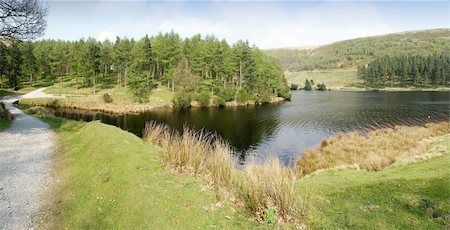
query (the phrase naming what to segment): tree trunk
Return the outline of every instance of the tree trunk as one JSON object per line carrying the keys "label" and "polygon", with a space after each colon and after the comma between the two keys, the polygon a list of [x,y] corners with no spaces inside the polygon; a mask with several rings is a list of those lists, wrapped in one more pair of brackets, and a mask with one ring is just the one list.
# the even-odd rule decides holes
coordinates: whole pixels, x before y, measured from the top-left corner
{"label": "tree trunk", "polygon": [[94,76],[93,74],[94,78],[93,79],[94,90],[94,94],[96,94],[96,76],[94,72]]}
{"label": "tree trunk", "polygon": [[240,70],[239,75],[239,88],[241,91],[242,87],[242,62],[240,59],[239,66],[240,69],[239,72]]}
{"label": "tree trunk", "polygon": [[[172,77],[172,93],[174,93],[174,79]],[[169,81],[168,80],[168,82],[169,82]]]}

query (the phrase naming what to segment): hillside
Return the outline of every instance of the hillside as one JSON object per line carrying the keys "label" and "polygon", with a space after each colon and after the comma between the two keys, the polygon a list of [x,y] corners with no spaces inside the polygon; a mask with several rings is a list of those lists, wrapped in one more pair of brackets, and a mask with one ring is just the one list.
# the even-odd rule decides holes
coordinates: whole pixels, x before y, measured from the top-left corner
{"label": "hillside", "polygon": [[281,64],[283,69],[291,72],[296,71],[322,69],[347,68],[354,67],[363,63],[367,63],[375,57],[387,55],[401,55],[417,54],[428,55],[438,51],[449,50],[450,44],[450,29],[434,29],[432,30],[427,30],[406,32],[348,40],[341,41],[311,49],[274,49],[264,51],[269,55],[275,57]]}

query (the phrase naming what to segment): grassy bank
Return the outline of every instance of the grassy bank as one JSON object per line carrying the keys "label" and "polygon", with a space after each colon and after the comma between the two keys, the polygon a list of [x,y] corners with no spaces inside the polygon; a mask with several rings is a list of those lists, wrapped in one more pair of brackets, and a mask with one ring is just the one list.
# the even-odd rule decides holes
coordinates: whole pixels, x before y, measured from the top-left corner
{"label": "grassy bank", "polygon": [[365,136],[356,133],[340,134],[327,140],[323,140],[319,148],[307,151],[296,161],[296,170],[298,175],[305,175],[313,173],[314,171],[339,167],[350,167],[373,171],[379,171],[392,164],[403,160],[407,158],[419,155],[425,151],[433,141],[433,137],[445,135],[450,132],[450,123],[446,122],[429,124],[424,127],[418,127],[398,126],[393,129],[389,128],[372,131]]}
{"label": "grassy bank", "polygon": [[[93,90],[91,87],[83,88],[77,88],[70,82],[58,83],[46,89],[45,92],[54,95],[62,95],[66,98],[32,98],[22,99],[19,103],[29,106],[44,106],[58,108],[68,108],[119,114],[126,113],[139,113],[151,110],[155,108],[164,107],[173,107],[173,101],[174,95],[171,90],[166,87],[162,86],[152,90],[148,95],[148,101],[142,102],[137,102],[133,95],[123,87],[104,88],[99,86],[96,94],[93,94]],[[233,100],[224,102],[223,106],[232,107],[253,105],[263,103],[252,100],[248,100],[240,102]],[[216,102],[216,96],[208,95],[211,97],[208,105],[202,105],[197,101],[194,100],[189,104],[193,107],[207,106],[212,107],[218,106]],[[269,103],[278,103],[286,100],[281,97],[272,97]],[[103,97],[108,94],[108,101]]]}
{"label": "grassy bank", "polygon": [[12,123],[12,119],[11,115],[7,109],[5,107],[4,103],[0,101],[0,131],[1,131],[10,127]]}
{"label": "grassy bank", "polygon": [[315,85],[314,88],[318,84],[324,83],[328,89],[332,90],[345,91],[364,91],[369,90],[397,92],[398,91],[450,91],[450,88],[446,87],[414,87],[410,86],[406,87],[398,86],[389,86],[382,88],[372,88],[364,85],[362,80],[357,78],[356,73],[356,69],[352,68],[347,69],[327,69],[319,70],[287,72],[285,74],[287,80],[289,84],[295,84],[299,85],[299,88],[303,88],[305,83],[306,79],[314,81]]}
{"label": "grassy bank", "polygon": [[318,229],[447,229],[450,225],[450,205],[449,201],[450,187],[450,176],[448,168],[450,164],[450,135],[436,142],[422,155],[442,155],[428,160],[419,160],[415,159],[406,164],[401,164],[389,167],[379,172],[354,170],[332,170],[298,180],[297,187],[298,193],[309,197],[309,209],[306,221],[311,228]]}
{"label": "grassy bank", "polygon": [[242,171],[233,167],[232,150],[221,138],[203,131],[195,132],[185,128],[181,134],[172,130],[167,126],[149,122],[146,127],[144,139],[153,144],[159,145],[164,151],[161,160],[177,172],[204,178],[211,185],[219,190],[223,190],[230,199],[253,215],[256,219],[271,223],[286,222],[297,225],[302,220],[306,210],[304,203],[295,192],[294,185],[295,177],[293,171],[281,164],[277,158],[273,158],[261,165],[251,164],[245,165]]}
{"label": "grassy bank", "polygon": [[[249,219],[272,223],[279,223],[278,227],[306,226],[313,229],[346,228],[350,229],[373,228],[381,229],[402,228],[443,228],[449,224],[450,205],[448,201],[450,186],[448,167],[450,160],[450,137],[448,133],[448,123],[442,127],[412,127],[401,132],[408,134],[413,142],[425,137],[424,146],[417,149],[417,154],[410,155],[379,171],[355,170],[344,167],[298,178],[292,169],[282,166],[277,159],[272,159],[261,165],[249,164],[239,170],[232,167],[231,151],[225,142],[208,133],[185,131],[182,135],[160,125],[150,124],[147,128],[146,143],[133,135],[114,127],[96,122],[88,123],[46,118],[59,137],[60,149],[55,161],[55,183],[45,210],[48,214],[45,228],[178,228],[237,228],[242,229],[275,227]],[[396,141],[403,141],[389,132],[379,130],[376,136],[386,141],[373,142],[381,148]],[[427,132],[435,133],[447,130],[447,135],[428,138]],[[327,142],[326,147],[340,142],[346,143],[346,136],[341,136],[339,140]],[[43,108],[34,108],[35,113],[48,116]],[[279,221],[291,223],[282,226]],[[320,161],[326,158],[319,158],[315,161]]]}
{"label": "grassy bank", "polygon": [[53,175],[55,184],[48,196],[48,202],[44,209],[47,214],[46,221],[42,227],[52,229],[107,228],[148,229],[181,228],[185,229],[208,228],[244,229],[266,227],[258,222],[247,220],[248,216],[233,204],[226,201],[217,196],[215,191],[205,186],[199,181],[187,176],[174,174],[166,169],[160,162],[162,151],[153,145],[146,144],[139,138],[118,128],[98,122],[87,123],[57,119],[45,118],[51,125],[57,135],[60,146],[59,152],[56,156]]}
{"label": "grassy bank", "polygon": [[362,80],[356,78],[356,69],[335,69],[333,70],[322,70],[306,71],[288,72],[284,73],[289,84],[293,83],[298,84],[300,88],[304,88],[305,80],[313,80],[316,85],[319,84],[324,83],[328,89],[335,90],[358,91],[365,90]]}

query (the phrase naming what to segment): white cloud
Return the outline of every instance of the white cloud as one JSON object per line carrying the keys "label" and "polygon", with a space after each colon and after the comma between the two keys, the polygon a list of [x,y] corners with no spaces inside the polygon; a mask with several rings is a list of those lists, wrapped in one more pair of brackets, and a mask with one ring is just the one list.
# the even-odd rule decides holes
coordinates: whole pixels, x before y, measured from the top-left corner
{"label": "white cloud", "polygon": [[[67,11],[58,15],[55,8],[55,19],[49,22],[49,32],[56,36],[66,36],[73,40],[94,35],[97,31],[102,31],[95,37],[100,41],[107,39],[114,41],[117,35],[131,37],[138,39],[146,34],[154,35],[160,32],[168,32],[172,29],[183,37],[189,37],[195,34],[215,34],[219,39],[224,38],[231,42],[239,40],[246,40],[262,48],[292,47],[318,45],[345,39],[388,33],[394,31],[384,19],[381,13],[369,2],[323,2],[319,3],[291,2],[244,2],[195,2],[191,4],[186,2],[112,2],[80,3],[77,9],[78,13]],[[60,3],[60,9],[68,9],[67,5]],[[74,28],[61,34],[62,28]],[[89,23],[86,18],[92,18],[96,23]],[[83,12],[81,19],[79,12]]]}
{"label": "white cloud", "polygon": [[102,42],[106,40],[113,41],[115,41],[117,36],[119,35],[115,32],[110,31],[106,30],[105,30],[103,31],[102,31],[98,34],[96,38],[98,42],[99,41]]}

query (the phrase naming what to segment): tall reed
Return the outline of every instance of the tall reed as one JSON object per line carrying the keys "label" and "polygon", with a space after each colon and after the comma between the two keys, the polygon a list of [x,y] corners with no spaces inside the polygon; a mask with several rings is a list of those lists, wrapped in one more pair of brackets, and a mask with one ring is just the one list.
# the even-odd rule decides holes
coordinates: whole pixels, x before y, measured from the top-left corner
{"label": "tall reed", "polygon": [[158,124],[155,122],[146,123],[144,134],[144,139],[151,143],[161,146],[166,151],[161,160],[176,170],[184,173],[201,174],[207,176],[214,184],[226,186],[231,185],[232,181],[233,161],[231,157],[231,148],[218,136],[204,130],[198,131],[193,131],[187,127],[184,128],[182,133],[170,129],[165,125]]}
{"label": "tall reed", "polygon": [[219,137],[209,132],[204,131],[193,131],[185,126],[182,133],[172,130],[165,125],[158,124],[154,122],[149,122],[146,126],[144,133],[144,140],[160,146],[164,151],[162,158],[163,161],[174,169],[179,172],[204,176],[210,180],[214,186],[225,188],[245,209],[254,214],[256,218],[262,219],[264,211],[270,208],[276,209],[281,220],[292,222],[300,220],[304,212],[303,207],[298,196],[295,191],[295,177],[293,171],[280,163],[277,158],[271,158],[262,165],[252,164],[245,165],[242,171],[234,168],[234,164],[231,156],[232,151],[228,144]]}
{"label": "tall reed", "polygon": [[295,174],[291,169],[282,165],[277,157],[271,157],[262,164],[249,164],[244,167],[241,179],[236,181],[235,188],[235,192],[243,203],[245,208],[256,215],[259,219],[264,216],[264,212],[270,208],[275,208],[278,212],[279,217],[286,221],[298,222],[305,213],[306,211],[306,203],[301,200],[295,189]]}

